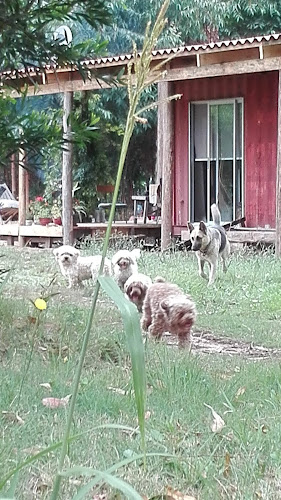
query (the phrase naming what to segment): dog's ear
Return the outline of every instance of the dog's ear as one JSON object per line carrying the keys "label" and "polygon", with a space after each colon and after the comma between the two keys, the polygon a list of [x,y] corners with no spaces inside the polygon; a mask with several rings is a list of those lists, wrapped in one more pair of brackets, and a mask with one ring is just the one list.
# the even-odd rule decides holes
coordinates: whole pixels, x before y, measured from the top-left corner
{"label": "dog's ear", "polygon": [[160,307],[165,314],[168,315],[169,311],[169,301],[167,299],[163,299],[160,303]]}
{"label": "dog's ear", "polygon": [[206,225],[204,221],[200,221],[199,228],[199,230],[203,232],[205,234],[207,234],[207,229]]}
{"label": "dog's ear", "polygon": [[73,255],[78,256],[76,257],[80,256],[80,252],[81,253],[79,249],[74,247],[73,248]]}
{"label": "dog's ear", "polygon": [[137,249],[133,249],[131,252],[131,254],[135,260],[139,259],[141,254],[140,248],[135,248]]}
{"label": "dog's ear", "polygon": [[129,294],[130,288],[131,285],[126,281],[124,285],[124,292],[125,294]]}
{"label": "dog's ear", "polygon": [[59,249],[57,248],[53,250],[53,255],[54,255],[56,260],[58,260]]}
{"label": "dog's ear", "polygon": [[187,228],[189,229],[190,233],[194,230],[194,227],[192,223],[188,222],[187,223]]}

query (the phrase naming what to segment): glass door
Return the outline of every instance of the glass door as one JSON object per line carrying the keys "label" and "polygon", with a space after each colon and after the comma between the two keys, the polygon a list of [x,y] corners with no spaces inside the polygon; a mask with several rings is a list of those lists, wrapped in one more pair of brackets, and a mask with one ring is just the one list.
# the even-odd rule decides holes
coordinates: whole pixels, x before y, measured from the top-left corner
{"label": "glass door", "polygon": [[191,104],[190,112],[190,213],[193,221],[197,222],[201,220],[209,221],[211,217],[210,209],[211,203],[218,203],[223,221],[231,221],[242,216],[243,208],[243,185],[242,139],[243,135],[242,100],[238,100],[197,103]]}

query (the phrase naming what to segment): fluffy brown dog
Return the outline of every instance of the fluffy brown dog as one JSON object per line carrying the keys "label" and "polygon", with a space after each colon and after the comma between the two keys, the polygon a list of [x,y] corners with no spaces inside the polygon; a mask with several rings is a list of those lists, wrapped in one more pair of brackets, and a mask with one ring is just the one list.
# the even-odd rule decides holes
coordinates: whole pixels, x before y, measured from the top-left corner
{"label": "fluffy brown dog", "polygon": [[114,276],[116,280],[119,287],[120,287],[123,292],[125,283],[129,277],[133,274],[138,272],[137,260],[140,256],[140,249],[134,249],[131,251],[124,249],[125,250],[120,250],[112,257],[112,261]]}
{"label": "fluffy brown dog", "polygon": [[148,287],[152,284],[150,277],[145,275],[141,273],[134,273],[129,277],[124,286],[124,291],[128,299],[135,304],[140,312],[142,312],[142,308],[143,304],[147,291]]}
{"label": "fluffy brown dog", "polygon": [[191,328],[195,321],[196,317],[196,307],[190,296],[184,294],[182,290],[177,285],[164,282],[156,282],[149,287],[143,305],[142,328],[157,338],[161,338],[164,332],[167,331],[174,335],[177,335],[179,340],[179,346],[183,347],[189,343],[190,339],[190,334]]}

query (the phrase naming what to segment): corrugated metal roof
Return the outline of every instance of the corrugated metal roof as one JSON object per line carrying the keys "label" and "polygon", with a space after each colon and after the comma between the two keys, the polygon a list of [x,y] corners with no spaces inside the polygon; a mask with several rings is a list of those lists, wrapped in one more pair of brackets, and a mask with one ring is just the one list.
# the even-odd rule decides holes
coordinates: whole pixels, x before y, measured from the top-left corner
{"label": "corrugated metal roof", "polygon": [[[253,37],[230,40],[219,41],[210,43],[206,43],[182,46],[170,48],[152,50],[153,57],[169,55],[179,53],[183,54],[186,53],[196,53],[201,50],[203,51],[219,49],[225,47],[225,48],[238,46],[251,45],[255,43],[261,43],[265,41],[267,42],[274,41],[281,39],[281,33],[277,34],[272,34]],[[90,65],[111,64],[115,62],[119,62],[130,61],[133,57],[132,53],[106,57],[95,59],[82,61],[85,65]]]}
{"label": "corrugated metal roof", "polygon": [[[186,54],[199,53],[205,51],[214,51],[226,48],[226,49],[239,46],[251,46],[256,44],[260,44],[264,42],[273,42],[281,39],[281,33],[280,33],[230,40],[226,40],[208,43],[195,44],[163,49],[156,49],[152,51],[152,55],[156,58],[168,56],[172,54],[177,54],[182,55]],[[80,64],[86,66],[105,66],[118,65],[119,63],[128,62],[133,59],[133,53],[129,53],[112,56],[108,56],[99,58],[80,61]],[[54,63],[53,65],[45,65],[45,71],[52,71],[56,68],[62,71],[71,69],[70,65],[58,66]],[[17,71],[20,73],[38,73],[38,69],[34,67],[30,66],[28,70],[24,69]],[[15,72],[6,71],[5,74],[15,74]]]}

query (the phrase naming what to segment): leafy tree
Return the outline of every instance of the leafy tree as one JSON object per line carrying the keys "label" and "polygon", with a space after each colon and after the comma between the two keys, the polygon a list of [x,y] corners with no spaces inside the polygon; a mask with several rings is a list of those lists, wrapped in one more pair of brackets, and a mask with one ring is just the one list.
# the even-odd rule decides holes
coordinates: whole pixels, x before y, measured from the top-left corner
{"label": "leafy tree", "polygon": [[[228,10],[232,0],[171,0],[167,13],[168,22],[158,42],[158,47],[166,47],[207,40],[210,27],[218,31],[223,25],[226,13]],[[125,0],[121,2],[118,0],[114,0],[112,4],[113,18],[113,25],[102,27],[102,32],[109,41],[108,48],[110,53],[119,53],[131,51],[132,47],[132,40],[136,41],[137,47],[141,47],[143,40],[143,34],[147,22],[153,18],[161,5],[161,0],[155,0],[153,3],[148,0]]]}
{"label": "leafy tree", "polygon": [[281,31],[281,4],[279,0],[257,0],[253,1],[249,0],[237,0],[229,3],[229,7],[227,11],[221,31],[222,37],[228,37],[232,38],[241,37],[246,37],[254,35],[259,35],[277,32],[277,33]]}
{"label": "leafy tree", "polygon": [[[26,70],[31,65],[37,71],[44,71],[45,65],[68,64],[79,63],[80,57],[95,56],[104,53],[105,45],[97,36],[94,40],[68,45],[61,44],[59,40],[54,40],[52,33],[58,25],[68,22],[79,23],[85,21],[93,28],[98,28],[101,24],[110,22],[110,14],[108,0],[63,0],[59,2],[55,0],[2,0],[0,4],[0,82],[1,86],[0,99],[0,157],[2,163],[8,162],[9,156],[21,147],[29,154],[42,154],[51,152],[50,145],[57,147],[61,144],[61,131],[59,123],[60,116],[57,112],[28,112],[25,107],[25,95],[21,99],[20,104],[7,97],[7,88],[12,87],[19,87],[21,83],[22,69]],[[79,136],[76,125],[76,139],[81,143],[82,138],[89,140],[89,130],[85,123]],[[32,74],[29,78],[32,84]]]}
{"label": "leafy tree", "polygon": [[[87,122],[95,117],[98,133],[88,142],[81,147],[74,147],[74,154],[73,167],[74,181],[79,183],[81,195],[86,204],[89,212],[93,212],[98,202],[96,188],[98,184],[114,183],[123,134],[125,127],[128,102],[125,89],[122,87],[103,90],[93,93],[88,92],[76,93],[74,103],[76,121]],[[137,124],[128,150],[121,188],[121,198],[129,201],[133,191],[141,191],[145,190],[150,177],[154,175],[156,156],[156,113],[154,109],[146,114],[148,120],[147,124]],[[145,90],[142,99],[142,107],[150,103],[152,98],[158,94],[155,86]]]}
{"label": "leafy tree", "polygon": [[53,36],[54,27],[69,21],[80,23],[84,19],[93,28],[97,28],[102,24],[109,24],[110,18],[107,0],[78,0],[63,0],[59,2],[52,0],[45,1],[39,0],[2,0],[0,7],[0,61],[1,81],[7,82],[10,74],[5,72],[16,72],[31,65],[43,71],[46,64],[72,64],[89,55],[95,55],[104,49],[104,43],[95,40],[77,44],[62,44],[60,40],[55,40]]}
{"label": "leafy tree", "polygon": [[[89,212],[93,212],[97,204],[97,199],[96,186],[99,184],[114,183],[123,133],[123,128],[119,125],[111,123],[99,112],[100,103],[100,98],[99,93],[81,92],[75,93],[74,106],[74,110],[75,120],[81,124],[91,122],[95,125],[97,130],[88,142],[74,146],[73,169],[73,176],[74,182],[77,182],[80,188],[79,192],[79,196],[87,206]],[[112,90],[108,90],[109,95]]]}

